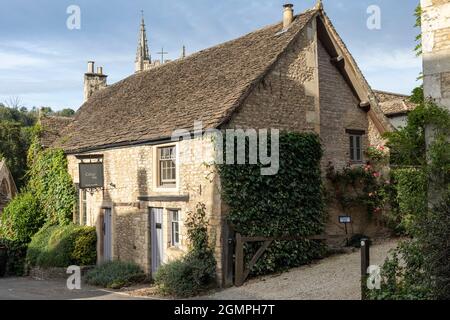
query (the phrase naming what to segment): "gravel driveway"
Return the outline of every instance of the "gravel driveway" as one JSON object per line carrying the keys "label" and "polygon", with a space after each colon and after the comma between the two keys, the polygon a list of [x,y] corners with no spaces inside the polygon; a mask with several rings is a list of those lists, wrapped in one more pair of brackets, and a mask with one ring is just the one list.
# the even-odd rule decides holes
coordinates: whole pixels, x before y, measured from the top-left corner
{"label": "gravel driveway", "polygon": [[[352,253],[334,256],[330,257],[308,266],[301,267],[279,275],[260,278],[249,281],[240,288],[233,287],[213,294],[206,297],[208,299],[216,299],[237,300],[241,299],[258,300],[270,299],[277,300],[361,300],[360,287],[360,252],[358,251]],[[391,240],[371,246],[371,265],[381,265],[387,256],[389,251],[397,246],[398,241]]]}

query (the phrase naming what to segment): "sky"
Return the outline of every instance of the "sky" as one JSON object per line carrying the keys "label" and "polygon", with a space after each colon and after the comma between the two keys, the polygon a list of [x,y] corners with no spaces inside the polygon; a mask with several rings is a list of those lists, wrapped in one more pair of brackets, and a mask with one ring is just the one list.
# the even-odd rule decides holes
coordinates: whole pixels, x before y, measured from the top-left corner
{"label": "sky", "polygon": [[[94,60],[97,66],[102,66],[111,84],[133,74],[141,12],[144,11],[150,50],[153,59],[158,59],[162,47],[168,52],[167,59],[177,59],[181,54],[183,44],[189,54],[241,36],[265,26],[281,21],[283,0],[107,0],[0,0],[0,103],[19,97],[23,106],[32,107],[49,106],[57,110],[68,107],[77,110],[83,101],[83,75],[87,69],[87,61]],[[323,0],[324,8],[372,87],[376,89],[407,94],[420,83],[416,80],[422,69],[421,58],[414,55],[415,37],[421,30],[414,28],[415,18],[413,14],[419,0]],[[80,29],[67,28],[67,21],[73,12],[67,13],[68,8],[74,5],[80,9]],[[315,5],[316,0],[292,0],[296,14]],[[371,21],[374,11],[367,12],[374,5],[380,9],[379,29],[368,28],[367,21]]]}

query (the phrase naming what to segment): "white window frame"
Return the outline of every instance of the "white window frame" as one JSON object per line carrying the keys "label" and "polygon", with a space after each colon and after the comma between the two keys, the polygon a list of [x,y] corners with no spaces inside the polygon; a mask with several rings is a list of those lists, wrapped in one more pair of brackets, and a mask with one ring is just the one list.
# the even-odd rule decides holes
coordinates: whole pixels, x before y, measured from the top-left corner
{"label": "white window frame", "polygon": [[[179,147],[179,143],[166,143],[168,144],[155,145],[153,148],[153,187],[156,192],[165,193],[179,193],[180,171],[180,164]],[[175,147],[175,152],[176,160],[175,158],[176,172],[176,181],[174,186],[165,186],[160,184],[160,171],[159,150],[162,148],[166,148],[168,147]]]}
{"label": "white window frame", "polygon": [[[170,243],[172,247],[180,247],[181,243],[181,223],[182,225],[181,216],[181,211],[176,209],[170,209],[169,211],[168,209],[169,215],[171,228],[170,237]],[[175,235],[177,234],[178,236],[178,240],[177,242]],[[175,213],[177,216],[175,220],[174,218]],[[176,229],[175,227],[176,224]],[[176,231],[174,230],[177,229]]]}

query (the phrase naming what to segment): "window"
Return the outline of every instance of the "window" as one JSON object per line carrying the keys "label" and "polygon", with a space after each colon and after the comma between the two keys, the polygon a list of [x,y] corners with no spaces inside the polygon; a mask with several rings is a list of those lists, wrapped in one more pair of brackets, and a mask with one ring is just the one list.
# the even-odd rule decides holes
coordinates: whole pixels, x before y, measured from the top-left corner
{"label": "window", "polygon": [[360,134],[356,134],[352,133],[349,137],[350,137],[350,157],[351,161],[356,162],[362,162],[362,135]]}
{"label": "window", "polygon": [[81,190],[81,206],[82,210],[81,211],[82,217],[80,223],[81,221],[81,225],[87,225],[87,191],[85,190]]}
{"label": "window", "polygon": [[170,187],[172,188],[176,186],[176,146],[171,146],[169,147],[163,147],[158,149],[159,181],[159,186],[164,187]]}
{"label": "window", "polygon": [[179,211],[177,210],[170,210],[169,212],[171,219],[171,245],[177,248],[180,244],[180,220]]}

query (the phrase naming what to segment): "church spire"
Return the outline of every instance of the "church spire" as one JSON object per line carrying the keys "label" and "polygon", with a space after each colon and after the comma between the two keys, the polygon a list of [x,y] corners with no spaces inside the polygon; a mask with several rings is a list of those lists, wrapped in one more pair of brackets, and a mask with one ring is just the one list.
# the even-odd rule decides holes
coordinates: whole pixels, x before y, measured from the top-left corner
{"label": "church spire", "polygon": [[149,51],[147,40],[145,25],[144,16],[144,12],[142,11],[142,15],[140,29],[139,38],[136,57],[135,66],[135,72],[139,72],[143,71],[148,70],[151,64],[151,57]]}

